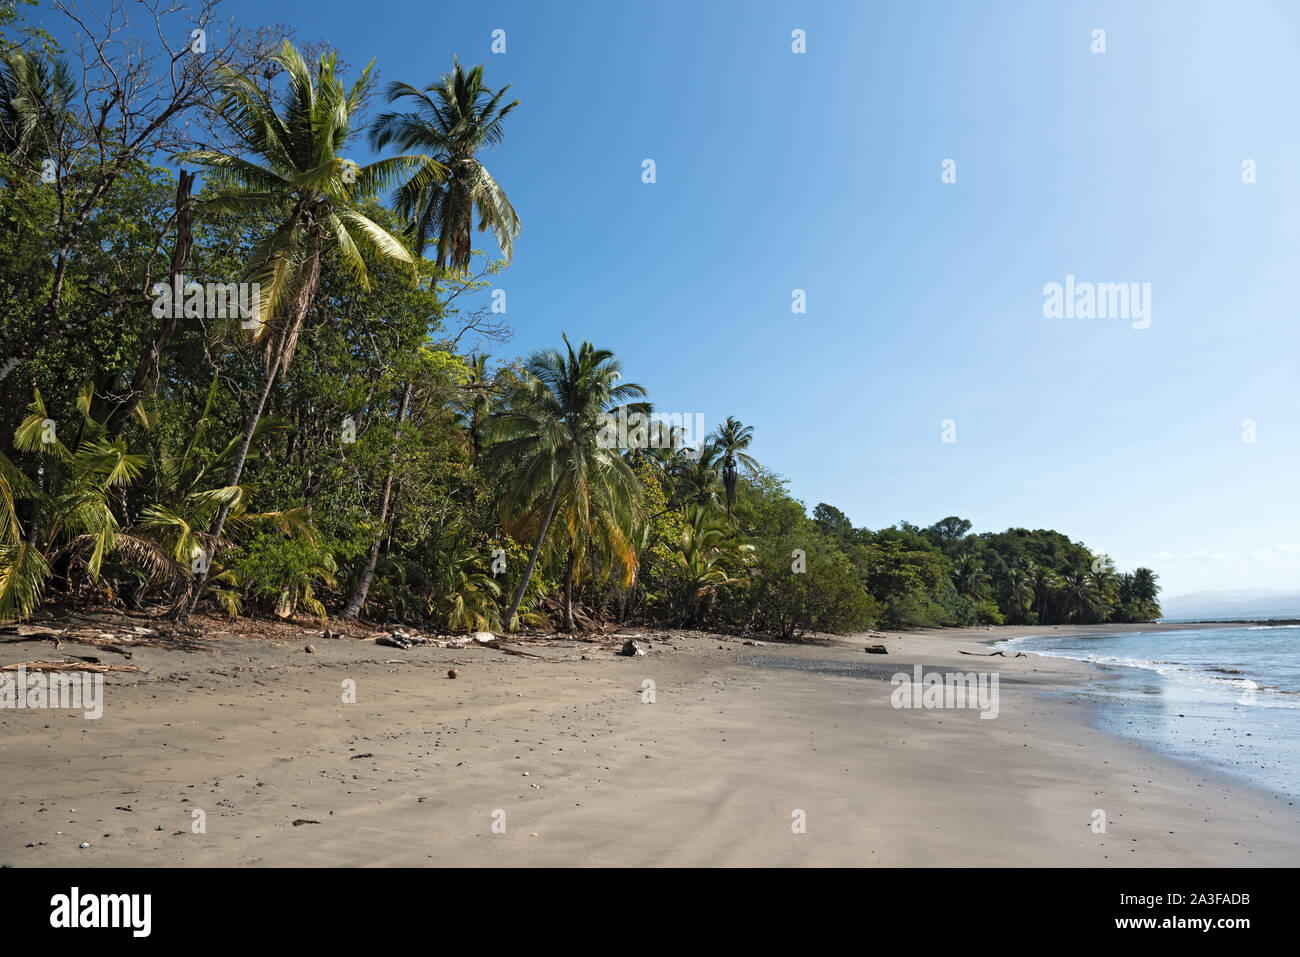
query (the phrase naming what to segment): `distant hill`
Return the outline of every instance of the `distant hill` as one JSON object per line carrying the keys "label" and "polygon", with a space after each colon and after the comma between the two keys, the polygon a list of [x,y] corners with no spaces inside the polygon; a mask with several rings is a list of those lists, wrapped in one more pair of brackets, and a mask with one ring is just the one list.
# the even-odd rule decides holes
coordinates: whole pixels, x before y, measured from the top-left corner
{"label": "distant hill", "polygon": [[1211,619],[1286,618],[1300,618],[1300,591],[1239,589],[1233,590],[1204,591],[1160,599],[1164,619]]}

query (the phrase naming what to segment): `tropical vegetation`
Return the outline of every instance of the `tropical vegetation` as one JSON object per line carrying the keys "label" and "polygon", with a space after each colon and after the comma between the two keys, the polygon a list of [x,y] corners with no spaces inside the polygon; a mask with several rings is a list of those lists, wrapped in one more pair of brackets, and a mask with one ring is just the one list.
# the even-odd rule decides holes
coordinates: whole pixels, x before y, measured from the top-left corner
{"label": "tropical vegetation", "polygon": [[[23,29],[12,2],[0,0],[0,538],[0,623],[30,617],[46,602],[92,602],[186,617],[201,613],[362,618],[459,631],[551,628],[566,632],[631,622],[781,635],[940,625],[1136,621],[1159,617],[1157,576],[1145,567],[1120,573],[1106,557],[1054,530],[975,532],[965,518],[861,529],[829,503],[808,510],[757,456],[758,430],[729,414],[706,436],[692,436],[655,417],[650,388],[625,377],[625,361],[597,343],[568,339],[522,357],[496,355],[510,332],[475,302],[514,255],[523,224],[486,155],[505,146],[510,114],[522,106],[479,65],[386,86],[386,111],[368,120],[373,65],[350,70],[333,50],[305,52],[287,37],[252,36],[216,51],[177,54],[170,73],[148,74],[148,60],[112,61],[111,44],[87,42],[93,61],[76,64],[43,32]],[[605,442],[601,424],[617,413],[650,415],[650,424],[624,443]],[[254,286],[253,309],[212,310],[212,287]],[[492,256],[474,249],[476,234],[496,244]],[[179,311],[160,307],[162,292],[184,301]]]}

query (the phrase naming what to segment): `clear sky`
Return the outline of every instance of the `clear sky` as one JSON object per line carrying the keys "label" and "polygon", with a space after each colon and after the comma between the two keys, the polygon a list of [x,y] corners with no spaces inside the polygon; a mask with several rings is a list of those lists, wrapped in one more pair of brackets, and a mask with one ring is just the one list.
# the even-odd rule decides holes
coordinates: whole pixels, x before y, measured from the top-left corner
{"label": "clear sky", "polygon": [[[1056,528],[1130,567],[1145,563],[1161,574],[1166,596],[1215,587],[1300,588],[1300,522],[1293,500],[1300,455],[1300,340],[1295,273],[1300,245],[1300,3],[803,2],[481,3],[226,0],[221,11],[246,27],[273,20],[296,27],[300,41],[327,39],[355,66],[375,57],[382,79],[427,84],[458,55],[521,98],[502,148],[483,157],[523,218],[513,266],[500,278],[516,335],[502,356],[558,343],[561,331],[616,350],[662,411],[702,412],[710,425],[733,413],[756,429],[755,453],[810,507],[825,500],[873,529],[903,519],[923,525],[957,513],[985,532],[1013,526]],[[1081,281],[1150,283],[1150,327],[1120,319],[1044,318],[1044,284]],[[791,313],[792,290],[806,290],[807,314]],[[506,31],[506,53],[491,53],[492,30]],[[792,53],[792,30],[806,31],[806,54]],[[956,161],[956,183],[940,182],[944,159]],[[655,160],[657,182],[642,183],[643,159]],[[1243,160],[1254,160],[1257,183],[1242,183]],[[942,420],[955,420],[956,442],[942,442]],[[1105,30],[1105,53],[1092,53],[1095,29]],[[1255,422],[1255,442],[1243,442],[1245,419]]]}

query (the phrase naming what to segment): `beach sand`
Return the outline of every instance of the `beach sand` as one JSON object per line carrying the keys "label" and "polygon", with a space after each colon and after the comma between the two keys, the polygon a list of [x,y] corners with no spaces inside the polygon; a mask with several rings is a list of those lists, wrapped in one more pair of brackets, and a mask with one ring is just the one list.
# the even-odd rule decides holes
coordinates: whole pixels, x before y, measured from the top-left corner
{"label": "beach sand", "polygon": [[[951,866],[1061,865],[1170,866],[1300,865],[1300,812],[1290,801],[1092,729],[1085,706],[1059,693],[1091,678],[1087,664],[1039,657],[968,657],[957,651],[987,652],[989,639],[1048,630],[1002,628],[866,636],[794,645],[690,634],[651,643],[646,657],[619,658],[616,644],[560,640],[515,645],[541,658],[517,658],[489,648],[398,650],[356,640],[290,639],[215,638],[211,653],[142,649],[131,659],[147,672],[106,676],[104,715],[95,721],[69,711],[0,709],[0,865],[25,866],[864,865]],[[893,708],[889,675],[919,663],[930,669],[999,674],[999,715],[990,721],[973,710]],[[55,656],[29,644],[0,644],[0,664]],[[356,704],[341,701],[348,679],[356,682]],[[1106,833],[1092,830],[1095,809],[1106,813]],[[889,655],[864,655],[863,646],[880,642]],[[195,809],[204,814],[205,832],[191,829]],[[654,681],[654,703],[644,701],[644,680]]]}

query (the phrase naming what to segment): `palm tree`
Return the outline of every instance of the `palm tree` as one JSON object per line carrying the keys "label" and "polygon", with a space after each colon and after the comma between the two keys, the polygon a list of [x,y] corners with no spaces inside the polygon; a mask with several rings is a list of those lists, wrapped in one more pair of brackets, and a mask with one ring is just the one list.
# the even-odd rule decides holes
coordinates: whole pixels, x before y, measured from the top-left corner
{"label": "palm tree", "polygon": [[[437,176],[440,167],[427,157],[394,157],[361,167],[339,156],[369,83],[369,65],[349,91],[336,76],[336,53],[322,54],[314,76],[298,51],[287,41],[271,59],[283,69],[288,79],[287,100],[279,113],[269,91],[259,88],[256,78],[229,67],[221,73],[226,95],[218,106],[249,158],[209,149],[191,151],[181,156],[204,167],[219,195],[201,205],[218,214],[242,214],[270,218],[276,227],[256,244],[247,276],[260,284],[259,323],[253,338],[266,344],[266,366],[263,385],[249,412],[226,486],[237,487],[253,436],[277,375],[289,366],[303,321],[313,302],[325,254],[337,253],[363,288],[370,288],[363,250],[410,266],[413,282],[419,279],[415,261],[402,242],[362,212],[366,198],[387,187],[404,172],[419,169],[413,182],[423,183]],[[219,540],[231,503],[224,503],[209,534]],[[201,572],[185,614],[192,613],[201,595],[207,572]]]}
{"label": "palm tree", "polygon": [[739,564],[755,549],[753,545],[737,545],[730,540],[726,529],[716,523],[709,510],[700,506],[692,506],[687,511],[680,541],[672,543],[667,573],[670,579],[669,602],[671,610],[678,622],[690,625],[708,616],[719,587],[736,581],[727,568],[728,558]]}
{"label": "palm tree", "polygon": [[1159,593],[1158,576],[1151,568],[1139,567],[1134,571],[1132,584],[1133,594],[1138,601],[1146,603],[1155,602]]}
{"label": "palm tree", "polygon": [[422,254],[430,237],[436,236],[435,264],[463,274],[468,268],[471,256],[474,215],[477,210],[479,232],[490,228],[507,262],[512,258],[513,242],[520,232],[520,220],[501,187],[477,158],[478,151],[500,145],[504,135],[503,120],[520,102],[500,104],[510,85],[494,92],[483,84],[483,65],[465,71],[456,59],[452,71],[422,90],[402,82],[391,83],[387,90],[387,102],[411,101],[415,109],[409,113],[388,112],[377,118],[369,137],[376,150],[392,144],[405,151],[416,151],[434,157],[396,192],[395,210],[411,222],[415,250]]}
{"label": "palm tree", "polygon": [[722,459],[721,466],[721,476],[725,489],[727,514],[730,519],[737,495],[739,474],[738,467],[751,475],[757,472],[760,463],[744,451],[750,446],[753,436],[753,427],[745,426],[733,416],[729,416],[709,438],[717,448]]}
{"label": "palm tree", "polygon": [[1058,582],[1057,576],[1046,565],[1036,564],[1031,566],[1029,573],[1029,579],[1034,597],[1034,604],[1037,612],[1038,624],[1047,624],[1051,593]]}
{"label": "palm tree", "polygon": [[[305,507],[257,514],[247,512],[246,487],[213,485],[211,476],[227,469],[237,450],[241,437],[233,437],[215,456],[202,454],[201,448],[214,421],[213,405],[218,395],[219,377],[213,376],[204,405],[191,430],[187,444],[178,456],[169,448],[164,438],[151,431],[156,419],[137,406],[135,414],[145,423],[150,444],[151,503],[141,509],[137,523],[140,531],[161,546],[183,568],[192,568],[196,560],[213,554],[217,543],[206,531],[223,504],[230,507],[225,524],[246,533],[258,522],[269,521],[285,535],[302,535],[310,539],[315,536]],[[265,436],[288,428],[288,423],[270,416],[259,419],[254,436],[254,445]],[[238,603],[227,601],[227,610],[234,618]],[[257,457],[250,447],[248,459]]]}
{"label": "palm tree", "polygon": [[[123,439],[110,438],[104,424],[91,416],[93,389],[87,385],[76,401],[81,418],[74,440],[67,444],[47,428],[51,421],[38,389],[28,413],[14,434],[14,448],[41,456],[42,483],[33,483],[6,458],[0,455],[0,623],[30,615],[39,602],[46,583],[58,568],[71,569],[75,559],[94,583],[99,581],[105,561],[111,554],[156,581],[177,581],[187,572],[154,541],[122,529],[117,513],[125,490],[142,472],[146,459],[128,451]],[[16,512],[15,500],[28,500],[33,506],[25,536]]]}
{"label": "palm tree", "polygon": [[[633,584],[638,564],[638,545],[641,540],[640,532],[645,524],[641,506],[641,486],[638,480],[629,482],[620,477],[614,480],[591,483],[573,495],[564,497],[557,511],[567,557],[562,585],[562,624],[565,631],[574,630],[574,589],[588,564],[593,576],[615,579],[620,587],[627,588]],[[620,456],[619,460],[635,475],[627,461]]]}
{"label": "palm tree", "polygon": [[1097,597],[1098,614],[1104,620],[1110,617],[1118,592],[1119,580],[1114,570],[1113,562],[1108,558],[1103,561],[1095,560],[1085,574],[1090,589]]}
{"label": "palm tree", "polygon": [[[634,500],[638,493],[636,476],[617,449],[604,447],[598,438],[601,414],[616,410],[619,404],[646,393],[640,385],[622,382],[621,363],[609,352],[584,341],[576,352],[565,336],[566,353],[551,348],[530,355],[504,409],[493,415],[492,432],[499,439],[488,452],[492,463],[506,472],[507,488],[502,504],[517,515],[540,516],[530,557],[503,621],[510,631],[560,501],[564,501],[569,546],[583,534],[590,534],[606,513]],[[575,555],[571,547],[567,560],[570,569],[565,582],[570,586]]]}
{"label": "palm tree", "polygon": [[1123,576],[1127,583],[1128,598],[1133,602],[1139,620],[1152,620],[1159,617],[1161,612],[1157,599],[1159,588],[1157,583],[1158,577],[1153,570],[1140,566],[1132,574]]}
{"label": "palm tree", "polygon": [[481,353],[468,359],[469,379],[461,388],[461,393],[452,400],[458,425],[469,440],[472,464],[477,466],[482,453],[485,429],[492,410],[493,375],[487,368],[488,355]]}
{"label": "palm tree", "polygon": [[1067,612],[1071,617],[1086,621],[1096,615],[1101,599],[1093,579],[1086,571],[1075,569],[1061,574],[1061,585]]}
{"label": "palm tree", "polygon": [[678,505],[715,506],[720,504],[724,491],[719,468],[720,449],[712,443],[706,441],[697,448],[678,452],[673,461],[672,470],[674,478],[674,500]]}
{"label": "palm tree", "polygon": [[499,625],[499,607],[496,602],[501,590],[494,578],[480,569],[477,564],[481,557],[467,538],[463,536],[455,540],[446,551],[441,554],[434,568],[434,594],[430,602],[431,610],[439,619],[441,624],[454,631],[491,630]]}
{"label": "palm tree", "polygon": [[979,601],[988,596],[989,578],[983,562],[979,556],[969,551],[965,551],[959,556],[952,573],[953,582],[959,594],[966,598]]}
{"label": "palm tree", "polygon": [[1008,569],[1005,578],[1005,586],[1008,603],[1013,611],[1017,621],[1024,621],[1034,597],[1034,590],[1030,571],[1025,565],[1017,564]]}
{"label": "palm tree", "polygon": [[25,164],[29,161],[55,157],[50,155],[59,151],[58,139],[60,130],[70,119],[69,108],[75,94],[76,86],[67,63],[60,59],[49,59],[14,48],[0,55],[0,153]]}

